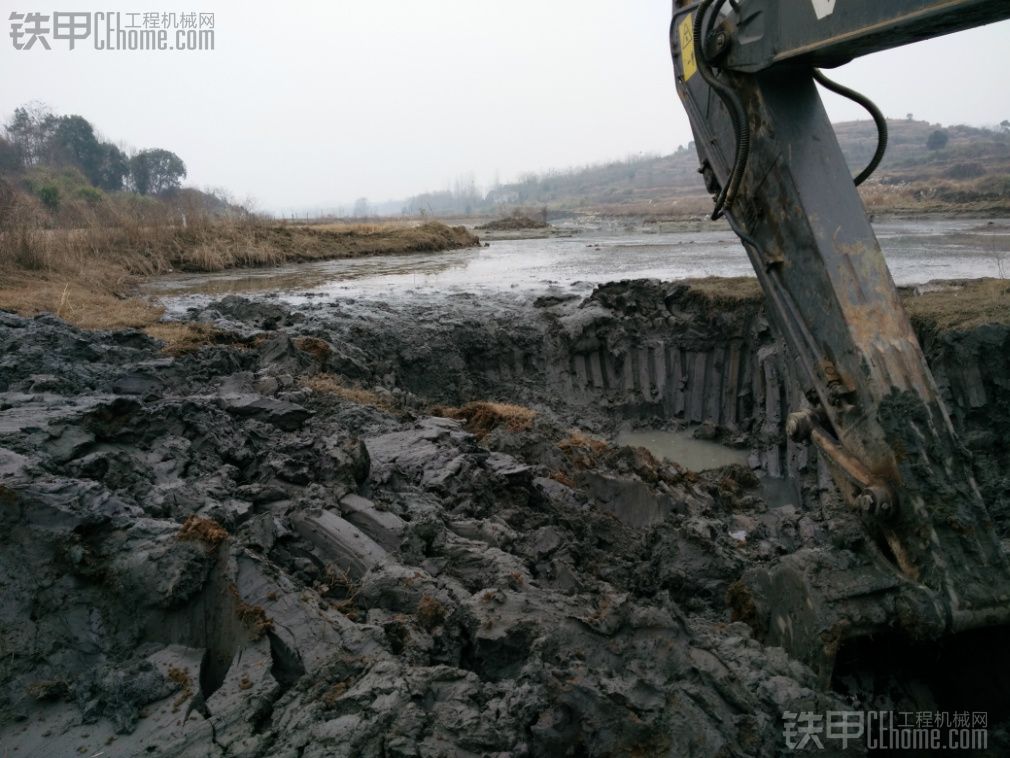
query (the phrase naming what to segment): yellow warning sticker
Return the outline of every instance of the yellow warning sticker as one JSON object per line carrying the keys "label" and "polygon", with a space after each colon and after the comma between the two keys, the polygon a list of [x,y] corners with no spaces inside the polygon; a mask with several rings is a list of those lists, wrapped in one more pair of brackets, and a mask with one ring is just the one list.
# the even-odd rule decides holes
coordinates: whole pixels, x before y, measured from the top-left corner
{"label": "yellow warning sticker", "polygon": [[693,21],[693,14],[689,14],[679,25],[679,36],[682,59],[683,76],[685,81],[689,80],[697,71],[697,65],[694,46]]}

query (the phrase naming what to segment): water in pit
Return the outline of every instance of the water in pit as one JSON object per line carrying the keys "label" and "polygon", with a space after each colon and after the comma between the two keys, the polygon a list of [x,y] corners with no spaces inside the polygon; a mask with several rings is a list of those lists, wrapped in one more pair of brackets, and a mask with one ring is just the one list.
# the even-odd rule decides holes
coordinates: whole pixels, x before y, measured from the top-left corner
{"label": "water in pit", "polygon": [[[750,451],[731,448],[711,441],[694,438],[692,429],[674,431],[646,430],[623,431],[617,435],[616,443],[622,445],[643,447],[658,458],[673,461],[692,471],[701,472],[735,464],[749,466]],[[771,508],[800,503],[801,498],[797,482],[791,479],[760,476],[760,488],[762,497]]]}
{"label": "water in pit", "polygon": [[616,438],[619,445],[637,446],[645,448],[658,458],[665,458],[693,471],[703,471],[733,464],[747,465],[749,455],[746,450],[733,449],[717,443],[692,437],[692,430],[663,431],[651,430],[622,431]]}

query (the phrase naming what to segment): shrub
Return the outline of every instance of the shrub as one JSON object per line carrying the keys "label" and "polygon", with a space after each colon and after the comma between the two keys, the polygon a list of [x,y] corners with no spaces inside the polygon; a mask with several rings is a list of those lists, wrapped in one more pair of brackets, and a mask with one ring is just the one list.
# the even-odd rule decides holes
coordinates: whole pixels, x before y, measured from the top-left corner
{"label": "shrub", "polygon": [[949,136],[947,132],[942,130],[935,130],[928,136],[926,145],[929,150],[939,150],[945,147],[949,140]]}
{"label": "shrub", "polygon": [[98,190],[90,187],[83,187],[78,189],[77,195],[82,200],[90,205],[97,205],[101,203],[104,197],[102,193]]}
{"label": "shrub", "polygon": [[42,204],[51,211],[55,212],[59,210],[60,202],[60,194],[59,190],[55,185],[47,184],[39,188],[37,195]]}

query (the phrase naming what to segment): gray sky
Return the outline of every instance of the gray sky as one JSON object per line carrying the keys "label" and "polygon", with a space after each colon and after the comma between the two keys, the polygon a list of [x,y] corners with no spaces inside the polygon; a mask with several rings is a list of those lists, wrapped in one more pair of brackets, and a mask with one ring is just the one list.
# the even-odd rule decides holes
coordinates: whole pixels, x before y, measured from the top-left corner
{"label": "gray sky", "polygon": [[[156,146],[174,150],[186,161],[192,185],[225,187],[238,199],[253,198],[260,209],[275,211],[348,205],[359,195],[379,202],[446,186],[471,171],[482,186],[523,173],[620,158],[641,152],[667,153],[692,139],[675,93],[667,40],[671,0],[347,0],[282,2],[202,0],[189,4],[139,0],[132,4],[34,0],[3,0],[0,111],[5,116],[24,101],[39,99],[61,112],[86,116],[106,137],[139,148]],[[994,124],[1010,116],[1010,21],[871,56],[835,71],[834,77],[872,96],[889,117],[906,115],[941,123]],[[52,41],[52,49],[15,50],[9,36],[11,11],[49,13],[59,11],[202,11],[215,13],[215,51],[95,51],[90,39],[71,52],[64,41]],[[857,107],[830,96],[828,110],[835,121],[864,117]]]}

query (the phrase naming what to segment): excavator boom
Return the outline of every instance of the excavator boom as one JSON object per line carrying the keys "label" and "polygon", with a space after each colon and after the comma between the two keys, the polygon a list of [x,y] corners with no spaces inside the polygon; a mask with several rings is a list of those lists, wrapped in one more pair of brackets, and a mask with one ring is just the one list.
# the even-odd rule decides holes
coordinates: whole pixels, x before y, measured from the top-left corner
{"label": "excavator boom", "polygon": [[831,470],[845,501],[858,512],[867,536],[862,549],[841,559],[824,555],[792,555],[770,570],[756,571],[746,578],[762,635],[829,675],[839,644],[847,638],[889,630],[920,640],[1010,621],[1010,570],[973,476],[970,455],[959,441],[901,301],[814,82],[854,95],[826,79],[814,66],[836,65],[856,56],[1010,16],[1006,0],[766,0],[676,0],[670,36],[678,91],[691,122],[703,174],[717,202],[713,217],[723,215],[742,240],[766,296],[769,314],[788,346],[807,401],[790,419],[787,431],[795,438],[812,441]]}
{"label": "excavator boom", "polygon": [[734,44],[727,52],[723,67],[728,70],[753,73],[785,62],[820,67],[834,67],[860,56],[975,27],[1010,17],[1008,4],[999,0],[741,0],[735,23]]}

